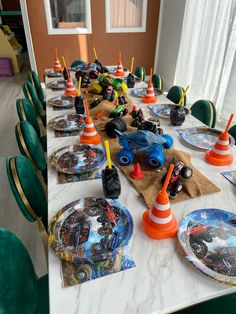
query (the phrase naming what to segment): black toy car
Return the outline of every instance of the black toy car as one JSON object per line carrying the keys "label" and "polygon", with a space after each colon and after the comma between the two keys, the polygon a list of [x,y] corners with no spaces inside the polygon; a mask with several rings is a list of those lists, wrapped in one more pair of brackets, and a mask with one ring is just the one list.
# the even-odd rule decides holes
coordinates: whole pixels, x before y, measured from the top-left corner
{"label": "black toy car", "polygon": [[119,105],[123,105],[127,104],[127,100],[126,100],[125,96],[120,96],[118,97]]}
{"label": "black toy car", "polygon": [[[169,182],[167,192],[168,190],[169,195],[171,198],[175,198],[177,195],[177,193],[181,192],[183,188],[183,183],[184,179],[188,179],[191,178],[193,171],[191,168],[187,167],[180,161],[176,163],[170,179]],[[166,175],[165,174],[162,179],[162,183],[163,185],[166,177]]]}
{"label": "black toy car", "polygon": [[90,85],[90,81],[88,76],[87,73],[84,72],[80,70],[76,72],[75,75],[75,76],[78,81],[81,76],[81,87],[86,88]]}
{"label": "black toy car", "polygon": [[109,198],[114,199],[118,198],[121,192],[121,187],[119,177],[117,170],[113,165],[111,169],[110,170],[107,166],[103,171],[102,169],[102,182],[104,194],[106,198]]}

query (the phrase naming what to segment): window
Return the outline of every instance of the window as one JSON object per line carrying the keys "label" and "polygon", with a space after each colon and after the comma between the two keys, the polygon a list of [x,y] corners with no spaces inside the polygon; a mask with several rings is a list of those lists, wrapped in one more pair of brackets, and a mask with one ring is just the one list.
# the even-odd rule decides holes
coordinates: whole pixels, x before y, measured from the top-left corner
{"label": "window", "polygon": [[49,34],[86,34],[91,33],[91,21],[90,0],[44,0],[45,9],[48,31]]}
{"label": "window", "polygon": [[146,32],[146,26],[147,4],[147,0],[106,0],[106,32],[110,33],[117,32]]}

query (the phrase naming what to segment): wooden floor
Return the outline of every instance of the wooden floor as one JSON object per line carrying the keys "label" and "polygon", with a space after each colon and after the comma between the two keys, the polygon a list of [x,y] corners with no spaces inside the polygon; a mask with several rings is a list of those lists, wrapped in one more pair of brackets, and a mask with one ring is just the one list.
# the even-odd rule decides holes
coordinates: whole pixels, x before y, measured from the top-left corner
{"label": "wooden floor", "polygon": [[43,249],[36,225],[27,221],[21,213],[16,203],[9,186],[6,174],[5,161],[8,155],[20,155],[15,137],[15,126],[18,121],[18,118],[16,110],[16,99],[24,96],[21,89],[21,84],[26,78],[27,71],[29,70],[29,66],[26,64],[20,74],[7,78],[0,77],[0,227],[9,229],[17,235],[23,242],[27,248],[32,259],[37,275],[40,276],[46,273],[46,267]]}

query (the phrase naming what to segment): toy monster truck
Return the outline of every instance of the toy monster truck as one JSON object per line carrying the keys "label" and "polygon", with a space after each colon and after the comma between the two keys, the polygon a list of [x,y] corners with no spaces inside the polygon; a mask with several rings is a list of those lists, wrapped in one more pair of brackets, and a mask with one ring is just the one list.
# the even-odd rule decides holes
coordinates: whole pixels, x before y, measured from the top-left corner
{"label": "toy monster truck", "polygon": [[106,73],[102,74],[101,74],[98,79],[98,83],[94,83],[91,85],[91,89],[94,93],[98,94],[102,94],[107,88],[107,87],[112,86],[113,89],[115,93],[115,97],[118,97],[118,92],[124,93],[126,92],[128,88],[126,84],[124,83],[122,79],[117,78],[113,78],[113,77]]}

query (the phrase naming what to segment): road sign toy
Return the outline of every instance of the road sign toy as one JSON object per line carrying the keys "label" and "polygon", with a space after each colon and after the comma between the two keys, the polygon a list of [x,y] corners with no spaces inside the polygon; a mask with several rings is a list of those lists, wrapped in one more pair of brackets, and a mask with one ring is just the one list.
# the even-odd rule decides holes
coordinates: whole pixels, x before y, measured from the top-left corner
{"label": "road sign toy", "polygon": [[107,73],[103,73],[105,74],[101,74],[98,79],[98,83],[94,83],[91,85],[91,89],[94,93],[98,94],[102,94],[102,93],[108,86],[112,86],[116,93],[116,97],[118,96],[118,92],[124,93],[126,92],[128,88],[126,84],[124,83],[122,79],[118,78],[114,78],[110,75]]}
{"label": "road sign toy", "polygon": [[119,144],[124,148],[117,154],[117,160],[120,165],[124,166],[128,166],[134,162],[135,152],[147,152],[147,162],[151,167],[158,168],[162,166],[165,161],[165,157],[164,148],[170,148],[173,144],[173,138],[166,134],[162,135],[157,135],[149,131],[140,130],[136,132],[128,133],[122,133],[116,130],[116,132],[119,138]]}
{"label": "road sign toy", "polygon": [[109,198],[114,199],[118,198],[121,192],[121,186],[118,173],[116,168],[111,162],[109,144],[107,140],[105,140],[104,143],[106,151],[107,159],[107,164],[106,168],[102,171],[102,179],[103,191],[106,198]]}
{"label": "road sign toy", "polygon": [[[184,163],[180,161],[179,161],[177,162],[176,162],[172,173],[168,184],[167,190],[170,197],[171,198],[175,198],[177,195],[177,193],[181,192],[183,188],[184,181],[192,177],[193,171],[192,169],[184,165]],[[166,175],[165,174],[162,179],[162,180],[163,185],[166,177]]]}

